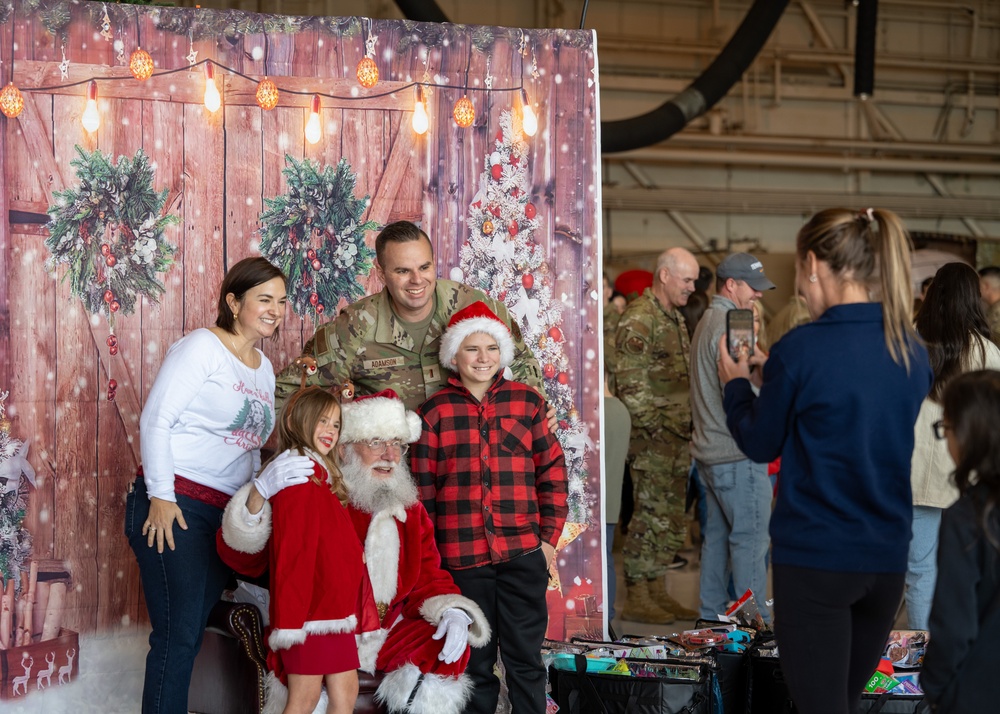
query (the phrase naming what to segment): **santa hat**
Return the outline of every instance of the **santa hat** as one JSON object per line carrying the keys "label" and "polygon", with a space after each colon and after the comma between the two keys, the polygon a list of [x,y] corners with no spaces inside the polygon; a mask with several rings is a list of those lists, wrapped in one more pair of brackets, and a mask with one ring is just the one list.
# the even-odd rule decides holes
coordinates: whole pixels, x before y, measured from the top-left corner
{"label": "santa hat", "polygon": [[372,395],[357,396],[352,402],[342,404],[342,426],[340,434],[340,442],[346,443],[367,441],[375,439],[386,440],[398,439],[405,443],[415,442],[421,434],[421,420],[415,412],[406,410],[404,403],[393,390],[387,389]]}
{"label": "santa hat", "polygon": [[508,327],[483,301],[477,301],[455,313],[449,321],[448,326],[441,340],[439,360],[443,367],[455,371],[452,362],[465,338],[476,333],[484,333],[494,338],[500,349],[500,370],[509,367],[514,358],[514,342]]}

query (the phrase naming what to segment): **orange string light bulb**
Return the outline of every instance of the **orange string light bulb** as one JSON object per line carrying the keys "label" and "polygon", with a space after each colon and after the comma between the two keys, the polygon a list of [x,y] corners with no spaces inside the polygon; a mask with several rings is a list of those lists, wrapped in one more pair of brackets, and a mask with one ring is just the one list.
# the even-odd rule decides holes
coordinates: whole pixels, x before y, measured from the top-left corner
{"label": "orange string light bulb", "polygon": [[373,57],[369,56],[365,56],[358,64],[356,73],[359,82],[362,87],[369,89],[373,87],[377,84],[379,77],[379,73],[377,65]]}
{"label": "orange string light bulb", "polygon": [[129,64],[129,68],[135,78],[140,81],[144,81],[150,78],[154,70],[154,64],[151,55],[144,49],[138,48],[131,53]]}
{"label": "orange string light bulb", "polygon": [[453,110],[453,117],[457,125],[462,128],[467,128],[473,124],[475,117],[475,108],[471,101],[468,97],[463,95],[455,104]]}
{"label": "orange string light bulb", "polygon": [[90,133],[96,132],[100,124],[100,114],[97,105],[98,90],[96,81],[92,80],[88,83],[87,99],[86,106],[81,118],[83,127]]}
{"label": "orange string light bulb", "polygon": [[279,91],[275,83],[265,76],[258,85],[256,93],[256,100],[259,106],[265,110],[271,110],[277,105],[279,97]]}
{"label": "orange string light bulb", "polygon": [[0,110],[7,118],[15,118],[20,114],[24,106],[23,96],[17,87],[11,82],[0,91]]}

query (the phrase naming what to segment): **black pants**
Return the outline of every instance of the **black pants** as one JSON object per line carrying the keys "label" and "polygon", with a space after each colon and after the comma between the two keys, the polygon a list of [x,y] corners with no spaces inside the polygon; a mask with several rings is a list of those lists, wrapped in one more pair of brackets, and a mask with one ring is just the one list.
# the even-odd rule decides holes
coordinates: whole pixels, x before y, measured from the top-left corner
{"label": "black pants", "polygon": [[779,650],[780,663],[799,714],[855,714],[865,685],[877,667],[902,596],[905,573],[856,573],[827,571],[774,564],[773,569],[775,629]]}
{"label": "black pants", "polygon": [[467,569],[450,571],[462,593],[480,606],[491,626],[491,640],[484,648],[472,648],[467,672],[473,683],[472,697],[464,710],[466,714],[492,714],[496,711],[500,687],[499,679],[494,674],[498,648],[502,653],[512,711],[518,714],[544,714],[546,674],[540,652],[547,625],[547,612],[545,598],[548,577],[543,552],[539,549],[503,563]]}

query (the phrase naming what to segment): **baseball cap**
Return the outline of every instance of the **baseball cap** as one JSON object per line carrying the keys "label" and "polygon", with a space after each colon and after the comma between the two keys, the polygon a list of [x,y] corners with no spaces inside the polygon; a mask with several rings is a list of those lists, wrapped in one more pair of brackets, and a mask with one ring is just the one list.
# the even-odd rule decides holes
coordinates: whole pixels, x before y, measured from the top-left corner
{"label": "baseball cap", "polygon": [[721,261],[716,270],[718,278],[725,280],[730,278],[745,281],[753,290],[762,291],[770,290],[776,287],[765,275],[762,263],[754,256],[748,253],[735,253],[727,256]]}

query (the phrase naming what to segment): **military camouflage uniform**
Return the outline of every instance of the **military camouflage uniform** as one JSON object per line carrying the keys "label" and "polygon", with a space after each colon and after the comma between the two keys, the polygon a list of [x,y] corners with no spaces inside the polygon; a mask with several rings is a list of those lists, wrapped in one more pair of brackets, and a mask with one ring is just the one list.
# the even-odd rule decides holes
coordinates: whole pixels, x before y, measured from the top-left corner
{"label": "military camouflage uniform", "polygon": [[615,373],[618,396],[628,408],[632,421],[630,450],[635,506],[623,552],[626,577],[630,582],[655,579],[663,575],[684,541],[686,531],[685,512],[686,484],[691,463],[689,448],[691,417],[689,401],[689,338],[683,317],[677,309],[665,310],[649,288],[627,307],[619,322],[615,338]]}
{"label": "military camouflage uniform", "polygon": [[603,316],[604,344],[604,369],[610,391],[615,392],[615,382],[614,375],[616,367],[616,356],[615,335],[621,315],[610,300],[604,307]]}
{"label": "military camouflage uniform", "polygon": [[987,309],[987,319],[991,329],[993,340],[1000,346],[1000,302],[999,300]]}
{"label": "military camouflage uniform", "polygon": [[[487,297],[479,291],[454,281],[438,279],[436,283],[434,312],[422,347],[416,347],[405,326],[392,311],[387,289],[349,305],[331,322],[321,325],[303,349],[303,356],[312,356],[317,362],[317,373],[307,378],[307,384],[331,388],[350,380],[359,394],[371,394],[390,387],[396,391],[408,409],[414,410],[448,382],[439,363],[440,339],[451,315],[480,299],[511,328],[515,346],[515,356],[511,367],[514,379],[536,388],[544,395],[542,377],[537,361],[524,343],[520,331],[503,304]],[[276,381],[276,406],[279,410],[285,399],[300,386],[302,371],[292,363],[279,374]]]}

